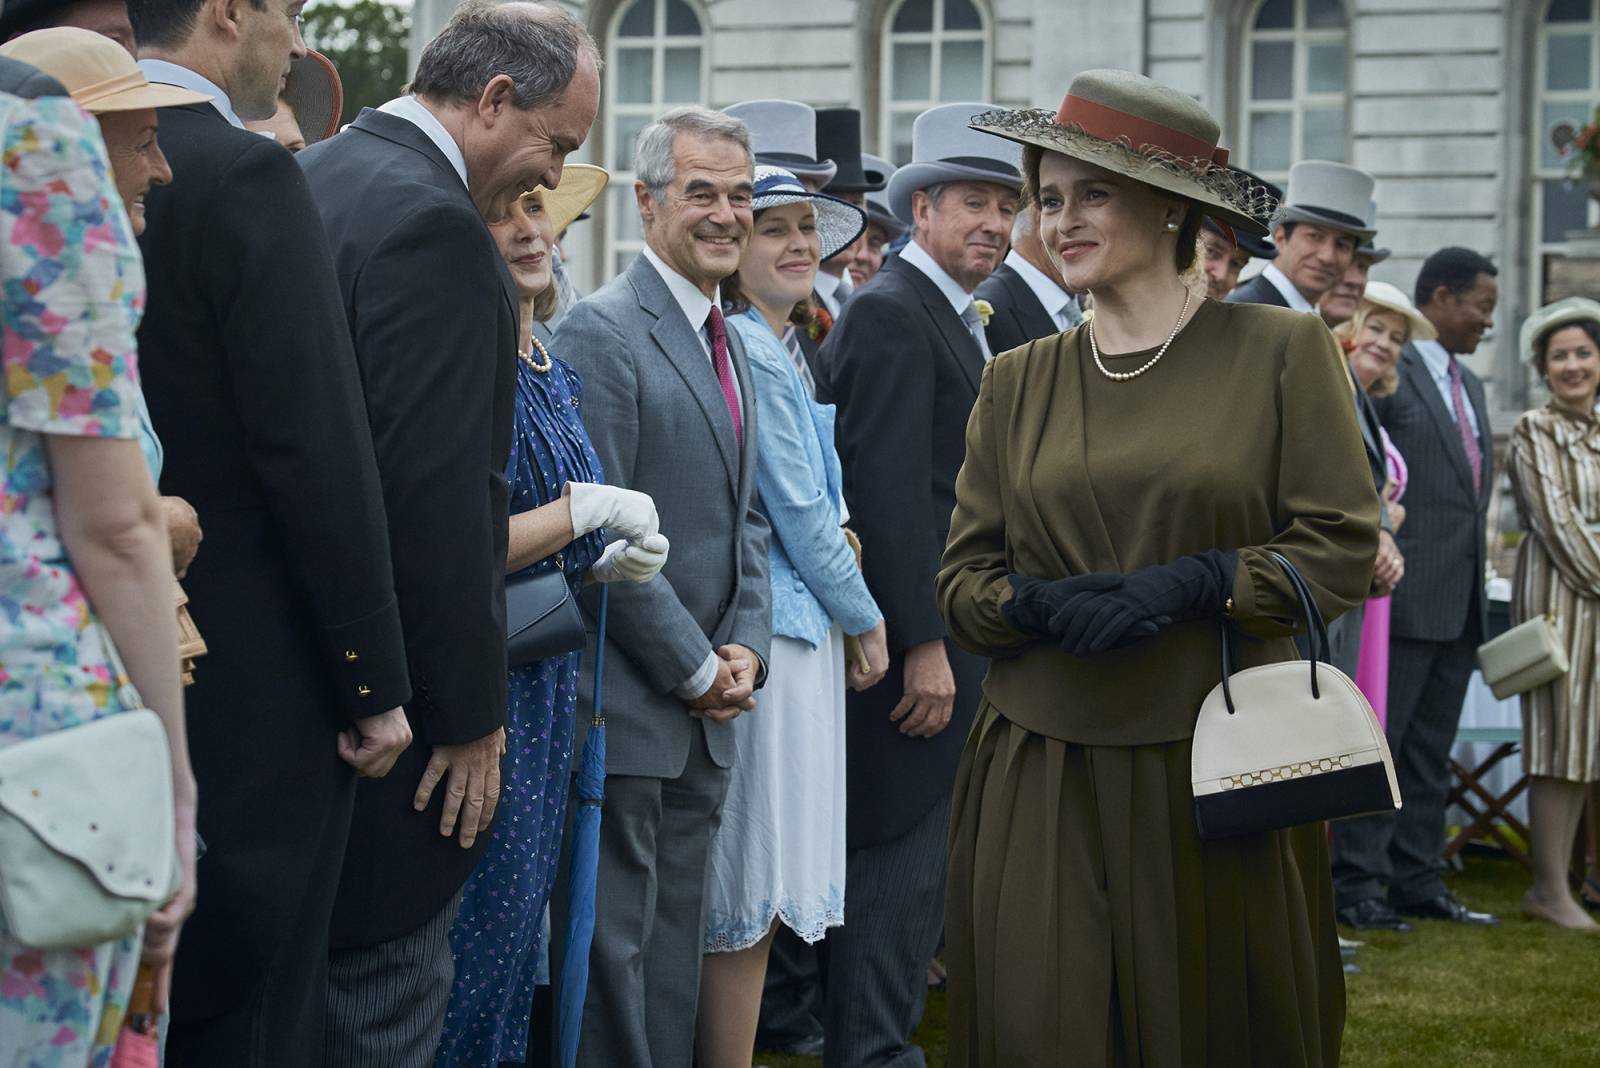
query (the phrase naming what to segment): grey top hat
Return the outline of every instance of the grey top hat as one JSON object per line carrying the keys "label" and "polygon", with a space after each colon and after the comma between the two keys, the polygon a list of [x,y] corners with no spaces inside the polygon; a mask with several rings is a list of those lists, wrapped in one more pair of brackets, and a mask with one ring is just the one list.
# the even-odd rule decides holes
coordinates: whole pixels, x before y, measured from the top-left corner
{"label": "grey top hat", "polygon": [[756,162],[784,168],[800,178],[826,186],[838,169],[832,160],[819,159],[817,154],[816,113],[811,106],[796,101],[764,99],[737,103],[723,109],[723,113],[741,119],[750,130],[752,152]]}
{"label": "grey top hat", "polygon": [[972,129],[970,125],[976,116],[995,110],[993,105],[981,103],[953,103],[932,108],[917,116],[913,126],[913,162],[896,170],[887,187],[888,201],[894,215],[909,225],[912,220],[912,193],[934,184],[953,181],[990,182],[1020,191],[1022,184],[1020,147]]}
{"label": "grey top hat", "polygon": [[[880,225],[891,240],[907,230],[907,225],[896,218],[890,208],[887,188],[868,192],[866,196],[868,221]],[[886,185],[890,181],[897,168],[883,157],[862,153],[862,165],[867,172],[881,174]]]}
{"label": "grey top hat", "polygon": [[1368,227],[1374,230],[1374,237],[1368,239],[1357,248],[1357,256],[1366,260],[1369,266],[1383,262],[1392,254],[1390,249],[1374,247],[1378,207],[1374,199],[1369,204],[1366,220]]}
{"label": "grey top hat", "polygon": [[1305,160],[1294,165],[1290,171],[1286,194],[1278,215],[1278,222],[1306,222],[1335,228],[1355,235],[1361,243],[1369,243],[1377,231],[1368,223],[1368,211],[1373,202],[1374,180],[1371,175],[1349,165],[1323,160]]}

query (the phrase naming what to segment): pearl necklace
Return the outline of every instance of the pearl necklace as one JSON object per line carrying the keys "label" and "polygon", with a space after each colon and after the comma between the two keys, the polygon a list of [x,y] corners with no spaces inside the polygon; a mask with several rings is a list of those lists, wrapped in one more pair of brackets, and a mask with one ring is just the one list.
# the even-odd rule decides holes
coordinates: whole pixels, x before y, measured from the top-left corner
{"label": "pearl necklace", "polygon": [[531,351],[518,351],[518,357],[532,370],[539,373],[548,373],[552,367],[552,358],[545,347],[536,336],[530,334],[530,341],[533,349],[537,350],[543,362],[537,362],[533,359]]}
{"label": "pearl necklace", "polygon": [[1156,353],[1148,362],[1134,371],[1125,373],[1111,372],[1102,361],[1095,338],[1093,318],[1088,325],[1088,336],[1094,361],[1099,370],[1108,378],[1115,381],[1127,381],[1143,374],[1155,366],[1162,358],[1179,333],[1192,298],[1192,291],[1186,288],[1186,296],[1179,316],[1169,336]]}

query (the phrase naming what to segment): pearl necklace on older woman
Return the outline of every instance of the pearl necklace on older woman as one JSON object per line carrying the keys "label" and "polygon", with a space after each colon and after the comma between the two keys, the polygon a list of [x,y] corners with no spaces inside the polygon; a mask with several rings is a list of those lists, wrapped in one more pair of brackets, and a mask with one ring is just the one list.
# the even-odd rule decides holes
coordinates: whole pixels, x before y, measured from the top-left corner
{"label": "pearl necklace on older woman", "polygon": [[[532,370],[538,373],[548,373],[552,367],[552,359],[548,351],[536,336],[530,333],[529,338],[531,345],[529,350],[518,350],[518,358]],[[536,349],[539,355],[538,362],[533,357],[533,353]]]}

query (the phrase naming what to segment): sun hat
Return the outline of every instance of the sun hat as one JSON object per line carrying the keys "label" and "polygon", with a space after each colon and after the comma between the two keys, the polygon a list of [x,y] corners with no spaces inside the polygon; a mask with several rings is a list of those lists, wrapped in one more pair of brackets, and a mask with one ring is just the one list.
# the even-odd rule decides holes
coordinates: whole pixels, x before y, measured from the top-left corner
{"label": "sun hat", "polygon": [[989,182],[1019,191],[1022,185],[1020,150],[997,142],[975,131],[974,120],[986,113],[995,113],[994,105],[984,103],[954,103],[934,107],[916,116],[912,130],[913,160],[895,171],[887,184],[888,202],[894,215],[909,226],[912,221],[912,194],[931,185],[954,181]]}
{"label": "sun hat", "polygon": [[52,27],[23,34],[0,46],[0,55],[32,65],[58,80],[81,107],[93,114],[204,103],[212,99],[209,95],[174,86],[151,83],[124,46],[98,33],[75,27]]}
{"label": "sun hat", "polygon": [[[880,226],[891,241],[902,234],[908,227],[894,216],[890,208],[886,188],[866,193],[868,223]],[[884,158],[867,153],[862,153],[863,168],[867,174],[882,174],[886,186],[898,168]]]}
{"label": "sun hat", "polygon": [[837,107],[816,110],[816,148],[818,155],[834,162],[838,169],[823,191],[831,193],[866,193],[882,190],[887,183],[889,170],[867,168],[861,148],[861,112],[855,108]]}
{"label": "sun hat", "polygon": [[292,60],[283,95],[293,112],[308,146],[332,136],[337,132],[343,107],[342,81],[333,62],[320,52],[308,49],[305,56]]}
{"label": "sun hat", "polygon": [[1399,313],[1409,321],[1410,327],[1409,339],[1413,341],[1437,339],[1437,330],[1431,322],[1417,310],[1408,296],[1396,286],[1382,281],[1368,281],[1362,296],[1362,303],[1381,310]]}
{"label": "sun hat", "polygon": [[1229,150],[1219,147],[1220,128],[1216,120],[1188,94],[1127,70],[1101,69],[1082,72],[1072,80],[1061,106],[1054,114],[1044,109],[998,109],[975,117],[973,127],[986,133],[1076,158],[1189,200],[1207,214],[1243,233],[1264,234],[1276,201],[1262,184],[1227,166]]}
{"label": "sun hat", "polygon": [[1541,335],[1557,327],[1566,326],[1588,321],[1600,324],[1600,302],[1581,297],[1568,297],[1536,309],[1523,323],[1519,336],[1520,347],[1525,359],[1531,364],[1534,360],[1536,343]]}
{"label": "sun hat", "polygon": [[586,164],[566,164],[562,170],[562,175],[557,189],[551,190],[541,185],[534,190],[540,197],[546,215],[551,221],[553,234],[558,236],[583,214],[599,196],[609,182],[609,172],[598,166]]}
{"label": "sun hat", "polygon": [[1276,222],[1304,222],[1336,228],[1356,236],[1360,244],[1370,244],[1375,235],[1374,179],[1370,174],[1345,164],[1323,160],[1303,160],[1290,169],[1287,192],[1280,209]]}
{"label": "sun hat", "polygon": [[820,260],[827,260],[853,243],[865,229],[866,213],[852,204],[827,194],[809,192],[796,175],[782,168],[763,164],[755,167],[752,211],[809,201],[813,206],[817,233],[821,246]]}
{"label": "sun hat", "polygon": [[819,187],[831,181],[837,170],[834,161],[819,155],[816,111],[811,106],[791,100],[763,99],[733,104],[723,109],[723,113],[742,120],[750,131],[752,152],[756,163],[782,167],[798,177],[818,183]]}

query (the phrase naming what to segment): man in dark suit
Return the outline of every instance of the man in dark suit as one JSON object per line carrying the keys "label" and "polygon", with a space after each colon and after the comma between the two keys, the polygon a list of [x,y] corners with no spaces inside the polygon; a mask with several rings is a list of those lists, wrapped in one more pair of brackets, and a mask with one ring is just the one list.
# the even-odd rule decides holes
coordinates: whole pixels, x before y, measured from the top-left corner
{"label": "man in dark suit", "polygon": [[1358,246],[1372,239],[1373,231],[1366,221],[1374,185],[1372,176],[1344,164],[1321,160],[1308,160],[1295,164],[1290,173],[1286,195],[1279,210],[1272,239],[1279,253],[1260,274],[1236,288],[1227,298],[1228,302],[1267,304],[1311,313],[1324,294],[1340,281],[1349,267]]}
{"label": "man in dark suit", "polygon": [[453,976],[448,934],[461,888],[478,858],[497,800],[507,706],[504,589],[509,507],[505,470],[512,436],[518,309],[510,278],[483,221],[503,217],[519,194],[537,184],[557,187],[563,159],[587,137],[598,103],[598,56],[586,31],[558,7],[521,3],[500,5],[465,4],[422,53],[410,95],[362,112],[349,129],[299,154],[333,247],[338,282],[363,381],[389,520],[395,578],[415,699],[409,709],[418,740],[387,779],[361,789],[332,928],[327,1064],[348,1068],[431,1064]]}
{"label": "man in dark suit", "polygon": [[949,643],[933,592],[954,505],[954,480],[964,457],[966,426],[989,352],[972,292],[997,266],[1013,224],[1020,179],[1019,156],[1007,143],[969,129],[968,122],[988,104],[953,104],[925,111],[913,124],[914,161],[895,173],[888,191],[896,215],[914,222],[915,238],[851,299],[819,354],[830,401],[839,403],[838,441],[851,520],[863,543],[865,577],[887,621],[891,659],[887,679],[869,691],[847,695],[847,925],[830,932],[826,946],[826,1058],[830,1068],[863,1065],[921,1066],[924,1057],[910,1039],[921,1015],[928,966],[941,937],[949,808],[956,767],[979,697],[984,663]]}
{"label": "man in dark suit", "polygon": [[8,0],[0,13],[0,42],[8,41],[24,33],[51,27],[76,27],[99,33],[117,42],[137,58],[138,54],[126,0]]}
{"label": "man in dark suit", "polygon": [[222,0],[135,0],[129,9],[146,57],[147,77],[209,94],[214,103],[162,109],[161,139],[174,179],[148,192],[142,247],[148,280],[148,308],[139,333],[141,379],[165,454],[162,489],[192,501],[207,537],[184,582],[210,651],[187,694],[190,749],[201,795],[198,829],[209,847],[198,869],[200,904],[183,935],[175,967],[169,1065],[316,1065],[321,1057],[327,931],[354,802],[356,772],[381,775],[411,738],[400,706],[410,695],[379,478],[327,241],[304,180],[287,151],[240,126],[240,117],[270,116],[290,57],[303,54],[293,6],[275,0],[222,17]]}
{"label": "man in dark suit", "polygon": [[1403,803],[1401,811],[1334,824],[1334,881],[1340,921],[1355,928],[1407,929],[1402,915],[1472,924],[1493,924],[1494,917],[1467,909],[1441,881],[1445,802],[1450,782],[1448,762],[1477,648],[1486,633],[1487,609],[1484,593],[1487,513],[1492,487],[1492,434],[1482,383],[1458,358],[1474,351],[1491,324],[1498,297],[1495,266],[1477,252],[1447,247],[1425,261],[1415,286],[1418,309],[1438,330],[1438,340],[1408,343],[1401,358],[1398,391],[1375,401],[1382,423],[1408,465],[1408,519],[1396,537],[1408,569],[1393,597],[1387,730]]}
{"label": "man in dark suit", "polygon": [[1039,233],[1037,213],[1031,206],[1018,211],[1011,238],[1011,247],[1001,265],[977,287],[976,297],[989,303],[991,311],[984,328],[990,351],[997,354],[1074,327],[1082,321],[1078,300],[1062,286],[1059,274],[1049,258]]}
{"label": "man in dark suit", "polygon": [[[588,1068],[628,1065],[689,1068],[694,1059],[694,1031],[705,933],[704,897],[712,838],[719,824],[735,752],[733,719],[752,706],[770,646],[769,526],[755,506],[756,399],[738,336],[722,319],[719,283],[736,269],[752,228],[752,162],[747,129],[739,120],[697,106],[670,110],[640,134],[634,188],[647,246],[622,275],[576,305],[563,321],[554,347],[584,378],[584,420],[609,482],[651,495],[672,548],[670,561],[655,581],[611,589],[605,687],[609,748],[600,841],[595,929],[578,1062]],[[565,922],[559,902],[552,916],[559,956]],[[580,702],[593,706],[592,675],[580,682]]]}

